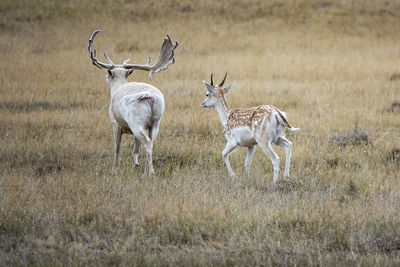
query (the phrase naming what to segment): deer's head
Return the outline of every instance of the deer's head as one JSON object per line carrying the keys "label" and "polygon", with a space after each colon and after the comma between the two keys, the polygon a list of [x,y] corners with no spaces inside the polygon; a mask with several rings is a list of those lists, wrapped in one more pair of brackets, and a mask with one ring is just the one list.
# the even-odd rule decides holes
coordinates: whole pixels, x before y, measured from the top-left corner
{"label": "deer's head", "polygon": [[232,87],[232,85],[228,85],[228,86],[224,88],[223,86],[225,82],[227,76],[227,72],[224,78],[220,84],[218,84],[214,85],[213,78],[213,74],[211,74],[211,84],[209,84],[203,80],[204,85],[205,85],[207,90],[205,98],[202,104],[202,107],[206,108],[210,108],[214,107],[219,103],[225,103],[226,106],[225,96],[229,91]]}
{"label": "deer's head", "polygon": [[105,75],[107,83],[111,86],[112,82],[117,80],[120,81],[127,81],[128,76],[132,73],[134,69],[127,69],[119,67],[115,67],[115,68],[107,70],[107,74]]}

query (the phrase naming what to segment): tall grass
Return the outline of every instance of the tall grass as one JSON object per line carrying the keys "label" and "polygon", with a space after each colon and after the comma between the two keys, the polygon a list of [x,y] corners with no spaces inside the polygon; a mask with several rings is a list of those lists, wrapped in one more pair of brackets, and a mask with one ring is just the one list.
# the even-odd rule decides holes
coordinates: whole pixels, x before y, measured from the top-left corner
{"label": "tall grass", "polygon": [[[400,80],[393,78],[400,72],[399,27],[400,1],[254,1],[245,5],[240,1],[111,1],[1,1],[0,6],[0,259],[1,265],[250,265],[398,265],[400,261],[400,215],[399,158],[395,152],[400,146],[400,114],[390,106],[400,101]],[[176,53],[176,63],[166,71],[156,74],[150,83],[146,74],[136,70],[130,79],[154,84],[165,94],[166,110],[153,152],[156,175],[150,179],[143,176],[143,167],[134,168],[132,159],[133,137],[124,135],[120,167],[115,175],[110,174],[112,159],[112,131],[108,116],[109,91],[102,72],[90,64],[86,47],[89,34],[96,28],[102,29],[95,44],[100,56],[105,50],[115,63],[130,57],[134,63],[145,63],[148,56],[156,57],[163,38],[167,32],[181,43]],[[291,123],[302,131],[287,136],[293,142],[292,177],[273,186],[271,162],[257,149],[248,178],[230,179],[221,157],[225,142],[216,112],[199,107],[206,92],[200,80],[208,80],[212,71],[220,80],[227,70],[227,82],[235,85],[227,96],[231,108],[271,103],[286,112]],[[230,156],[232,166],[238,175],[244,166],[245,148]],[[368,142],[352,142],[351,137],[360,132],[366,134]],[[283,160],[285,153],[276,149]]]}

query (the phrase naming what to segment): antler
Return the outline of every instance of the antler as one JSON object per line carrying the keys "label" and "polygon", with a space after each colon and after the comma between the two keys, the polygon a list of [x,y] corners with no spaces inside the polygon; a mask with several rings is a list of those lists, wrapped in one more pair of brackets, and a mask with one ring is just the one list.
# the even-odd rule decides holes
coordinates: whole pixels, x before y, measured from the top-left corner
{"label": "antler", "polygon": [[222,81],[218,86],[218,87],[222,87],[224,85],[227,75],[227,71],[226,73],[223,80]]}
{"label": "antler", "polygon": [[213,72],[211,75],[211,86],[218,87],[222,87],[224,84],[227,76],[227,72],[225,75],[221,83],[217,85],[214,86],[213,77]]}
{"label": "antler", "polygon": [[149,79],[151,80],[153,74],[167,69],[169,65],[173,64],[175,62],[174,55],[174,50],[178,47],[178,43],[176,40],[174,45],[172,44],[170,36],[167,33],[167,38],[165,38],[157,61],[154,65],[150,65],[151,58],[149,57],[148,63],[144,65],[132,64],[127,64],[129,59],[125,60],[122,65],[117,65],[112,62],[104,51],[104,56],[109,64],[103,63],[96,59],[96,50],[93,50],[93,43],[94,39],[101,30],[95,30],[92,34],[89,39],[88,49],[89,55],[92,61],[92,64],[96,66],[101,69],[103,68],[112,69],[116,67],[120,67],[128,69],[138,69],[142,70],[149,71]]}
{"label": "antler", "polygon": [[177,47],[179,42],[175,41],[175,44],[172,44],[171,40],[169,35],[167,33],[167,38],[165,38],[163,44],[161,48],[160,54],[157,61],[154,65],[150,65],[151,58],[149,57],[148,63],[144,65],[132,64],[127,64],[127,60],[123,63],[122,67],[123,67],[127,69],[138,69],[142,70],[149,71],[149,79],[151,80],[153,72],[154,73],[156,73],[164,70],[168,68],[169,65],[174,64],[175,61],[174,56],[174,51]]}
{"label": "antler", "polygon": [[92,48],[94,39],[96,36],[100,31],[101,30],[95,30],[91,35],[89,39],[88,49],[89,55],[92,61],[92,64],[96,66],[101,69],[104,68],[111,69],[115,67],[115,66],[112,62],[108,57],[106,53],[104,51],[104,55],[109,64],[106,64],[101,62],[96,59],[96,50],[92,51],[94,50]]}

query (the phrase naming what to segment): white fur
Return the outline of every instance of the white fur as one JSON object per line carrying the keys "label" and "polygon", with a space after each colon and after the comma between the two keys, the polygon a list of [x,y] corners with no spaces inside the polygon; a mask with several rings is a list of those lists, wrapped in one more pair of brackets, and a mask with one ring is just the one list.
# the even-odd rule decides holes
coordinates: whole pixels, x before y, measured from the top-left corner
{"label": "white fur", "polygon": [[[139,149],[141,144],[145,147],[147,158],[147,166],[150,174],[154,173],[152,162],[152,151],[153,143],[157,136],[161,119],[163,115],[165,106],[163,94],[155,87],[146,83],[130,82],[127,81],[127,74],[129,70],[117,67],[111,70],[112,76],[107,75],[107,81],[110,86],[111,93],[109,113],[113,128],[115,145],[114,161],[112,171],[116,168],[120,150],[121,139],[122,133],[134,134],[135,140],[133,156],[135,165],[139,165],[138,158]],[[152,99],[153,103],[151,108],[151,103],[146,99]]]}
{"label": "white fur", "polygon": [[148,71],[150,80],[152,73],[156,73],[166,69],[175,62],[174,55],[174,51],[178,46],[178,42],[172,43],[169,35],[164,39],[157,62],[150,66],[150,57],[146,65],[128,64],[129,59],[125,60],[122,65],[115,65],[105,52],[104,55],[108,63],[99,62],[96,58],[96,50],[93,50],[93,45],[94,39],[101,30],[95,30],[91,35],[89,39],[88,50],[92,64],[101,69],[103,68],[107,69],[106,80],[110,87],[110,99],[109,114],[113,126],[115,150],[114,161],[112,171],[116,168],[120,150],[121,138],[123,133],[134,134],[135,140],[133,155],[135,165],[138,165],[138,156],[141,143],[146,148],[147,160],[147,167],[150,174],[154,173],[152,162],[152,151],[153,143],[157,136],[160,122],[164,112],[165,105],[162,93],[155,87],[146,83],[128,82],[127,78],[135,69]]}

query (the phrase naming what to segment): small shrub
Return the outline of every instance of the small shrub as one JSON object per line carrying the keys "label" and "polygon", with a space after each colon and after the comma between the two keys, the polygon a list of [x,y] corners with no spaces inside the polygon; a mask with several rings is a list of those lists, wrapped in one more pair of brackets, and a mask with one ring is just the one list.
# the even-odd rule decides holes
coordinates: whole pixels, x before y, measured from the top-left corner
{"label": "small shrub", "polygon": [[330,138],[330,141],[340,146],[341,147],[345,147],[349,145],[355,145],[353,146],[360,145],[367,145],[369,144],[369,140],[368,136],[363,129],[358,128],[358,124],[356,121],[353,133],[337,136]]}
{"label": "small shrub", "polygon": [[386,161],[389,162],[396,162],[396,163],[400,162],[400,148],[393,148],[391,151],[386,154]]}
{"label": "small shrub", "polygon": [[379,238],[374,242],[376,247],[377,251],[384,252],[388,253],[393,251],[400,250],[400,238],[399,236],[395,236],[393,237]]}
{"label": "small shrub", "polygon": [[338,158],[339,157],[330,157],[325,159],[326,163],[330,168],[334,168],[338,166],[340,161]]}
{"label": "small shrub", "polygon": [[391,81],[400,80],[400,73],[396,72],[392,74],[389,79]]}
{"label": "small shrub", "polygon": [[392,104],[388,110],[391,112],[396,113],[400,113],[400,102],[396,102],[392,103]]}

